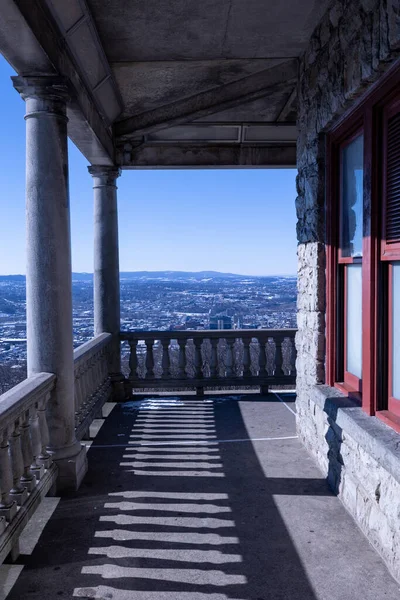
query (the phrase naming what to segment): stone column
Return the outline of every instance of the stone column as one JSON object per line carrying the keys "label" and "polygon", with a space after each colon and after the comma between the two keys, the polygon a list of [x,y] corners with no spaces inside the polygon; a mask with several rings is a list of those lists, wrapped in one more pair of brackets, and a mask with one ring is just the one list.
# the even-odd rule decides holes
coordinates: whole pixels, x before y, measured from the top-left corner
{"label": "stone column", "polygon": [[41,372],[56,373],[57,379],[55,392],[48,404],[49,449],[59,469],[57,492],[68,489],[77,489],[87,469],[86,452],[75,436],[74,373],[73,354],[71,259],[66,105],[68,100],[68,92],[66,82],[63,78],[51,76],[12,77],[14,86],[26,103],[26,201],[27,267],[26,272],[28,376]]}
{"label": "stone column", "polygon": [[119,268],[118,218],[117,205],[117,192],[116,179],[122,174],[117,167],[96,165],[88,167],[89,173],[93,176],[94,200],[94,330],[96,336],[105,332],[113,334],[113,341],[109,364],[110,373],[114,386],[114,393],[115,399],[123,399],[123,388],[122,383],[119,335],[120,329],[120,291]]}

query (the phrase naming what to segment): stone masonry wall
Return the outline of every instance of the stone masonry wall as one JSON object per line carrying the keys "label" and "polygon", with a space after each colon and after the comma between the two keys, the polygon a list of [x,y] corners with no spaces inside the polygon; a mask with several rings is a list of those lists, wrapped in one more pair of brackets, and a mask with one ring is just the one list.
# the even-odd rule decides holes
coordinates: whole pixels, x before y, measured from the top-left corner
{"label": "stone masonry wall", "polygon": [[[387,483],[391,478],[382,465],[375,464],[367,449],[356,443],[314,402],[315,385],[324,383],[325,338],[325,213],[324,206],[325,184],[325,147],[324,132],[400,55],[400,0],[336,0],[312,36],[307,50],[301,60],[299,82],[299,117],[297,197],[296,201],[298,246],[298,331],[296,342],[298,352],[297,369],[297,421],[299,434],[303,442],[314,456],[345,504],[396,575],[400,580],[400,506],[397,502],[397,514],[393,515],[390,500],[400,489],[392,481],[392,492],[387,492]],[[339,481],[335,474],[335,467],[340,474]]]}

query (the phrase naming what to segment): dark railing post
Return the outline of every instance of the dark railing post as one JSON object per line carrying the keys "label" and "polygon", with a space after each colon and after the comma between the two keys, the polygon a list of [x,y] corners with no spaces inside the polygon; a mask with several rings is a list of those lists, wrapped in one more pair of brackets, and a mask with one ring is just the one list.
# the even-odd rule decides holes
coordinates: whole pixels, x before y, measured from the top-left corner
{"label": "dark railing post", "polygon": [[233,355],[235,340],[236,342],[235,338],[225,338],[226,342],[226,352],[225,367],[226,377],[232,377],[234,374],[233,365],[234,367],[234,357]]}
{"label": "dark railing post", "polygon": [[130,351],[129,362],[129,370],[130,368],[129,378],[132,380],[136,379],[137,375],[137,369],[138,365],[137,358],[137,347],[138,341],[139,340],[135,339],[133,340],[129,340]]}
{"label": "dark railing post", "polygon": [[213,338],[209,341],[211,341],[211,350],[210,371],[210,376],[212,377],[216,377],[219,375],[218,362],[218,347],[219,339],[217,338]]}
{"label": "dark railing post", "polygon": [[251,339],[253,338],[248,337],[244,337],[243,340],[243,377],[249,377],[252,375],[251,370],[251,364],[250,347]]}
{"label": "dark railing post", "polygon": [[179,350],[179,369],[178,376],[180,379],[184,379],[187,377],[186,370],[186,362],[187,364],[186,355],[186,340],[184,339],[180,339],[178,340]]}
{"label": "dark railing post", "polygon": [[145,341],[146,347],[146,379],[154,379],[154,362],[153,349],[154,339],[148,339]]}
{"label": "dark railing post", "polygon": [[161,342],[163,351],[162,356],[162,379],[168,379],[171,377],[170,368],[171,368],[170,361],[169,348],[170,340],[168,339],[162,339]]}
{"label": "dark railing post", "polygon": [[274,340],[275,344],[275,365],[274,376],[276,377],[280,377],[284,376],[283,365],[282,345],[283,339],[281,336],[275,336]]}

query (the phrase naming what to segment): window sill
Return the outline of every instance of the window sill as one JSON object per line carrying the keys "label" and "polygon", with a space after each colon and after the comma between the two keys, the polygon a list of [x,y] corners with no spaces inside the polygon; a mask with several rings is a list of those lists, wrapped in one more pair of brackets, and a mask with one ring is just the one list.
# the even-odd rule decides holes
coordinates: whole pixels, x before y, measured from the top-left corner
{"label": "window sill", "polygon": [[377,411],[375,416],[387,425],[392,428],[397,432],[400,433],[400,417],[391,412],[387,410],[382,410],[384,411]]}
{"label": "window sill", "polygon": [[355,390],[350,386],[346,383],[335,383],[334,385],[335,389],[339,390],[343,395],[352,399],[360,406],[361,406],[362,402],[362,397],[360,392]]}
{"label": "window sill", "polygon": [[367,415],[356,401],[340,392],[337,388],[333,388],[325,385],[317,385],[312,388],[311,400],[324,412],[346,433],[369,454],[400,483],[400,460],[398,447],[399,443],[399,435],[391,420],[384,421],[381,417],[372,417]]}

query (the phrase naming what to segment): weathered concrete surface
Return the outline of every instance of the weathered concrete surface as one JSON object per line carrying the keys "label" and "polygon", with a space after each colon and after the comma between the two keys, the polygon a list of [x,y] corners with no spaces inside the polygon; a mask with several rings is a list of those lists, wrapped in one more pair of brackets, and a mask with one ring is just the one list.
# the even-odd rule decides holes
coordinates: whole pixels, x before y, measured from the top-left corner
{"label": "weathered concrete surface", "polygon": [[308,403],[298,403],[299,432],[301,441],[316,459],[323,473],[326,473],[331,488],[336,492],[374,546],[383,557],[395,577],[400,581],[400,474],[399,435],[374,417],[369,417],[353,402],[327,386],[315,386]]}
{"label": "weathered concrete surface", "polygon": [[[120,600],[250,600],[353,600],[398,599],[399,587],[388,574],[384,565],[327,485],[296,437],[294,416],[274,395],[266,397],[209,397],[207,402],[169,397],[118,405],[111,414],[89,450],[89,472],[77,496],[62,499],[50,519],[33,553],[20,559],[25,566],[8,600],[50,600],[75,597]],[[285,398],[290,409],[294,399]]]}
{"label": "weathered concrete surface", "polygon": [[70,218],[68,175],[67,125],[66,108],[68,93],[65,79],[50,77],[13,77],[14,85],[26,102],[26,184],[27,262],[26,278],[27,290],[27,350],[28,376],[43,372],[56,374],[56,389],[48,403],[49,449],[59,467],[59,489],[78,486],[86,470],[86,457],[83,449],[75,436],[75,415],[73,349]]}
{"label": "weathered concrete surface", "polygon": [[[386,503],[377,503],[374,483],[377,477],[388,489],[397,489],[397,483],[370,458],[368,445],[354,443],[351,433],[336,427],[333,419],[316,405],[315,384],[324,384],[325,342],[325,163],[325,142],[324,133],[384,71],[399,57],[400,43],[400,15],[398,2],[379,0],[347,0],[334,2],[312,35],[309,46],[301,60],[298,93],[298,117],[299,135],[297,149],[298,170],[296,207],[298,219],[298,332],[296,341],[298,356],[297,364],[298,430],[302,440],[327,475],[334,469],[338,470],[346,488],[338,487],[341,499],[400,578],[399,555],[400,541],[399,520],[391,519],[392,508]],[[329,477],[336,489],[335,477]]]}
{"label": "weathered concrete surface", "polygon": [[304,0],[300,3],[295,0],[269,0],[267,4],[259,0],[250,0],[244,4],[241,0],[223,1],[216,3],[212,0],[204,0],[201,4],[195,0],[157,0],[151,3],[128,3],[123,0],[108,2],[101,0],[89,0],[88,4],[95,21],[106,53],[111,63],[142,61],[169,61],[173,60],[238,59],[290,58],[299,55],[306,47],[309,37],[329,4],[329,0]]}

